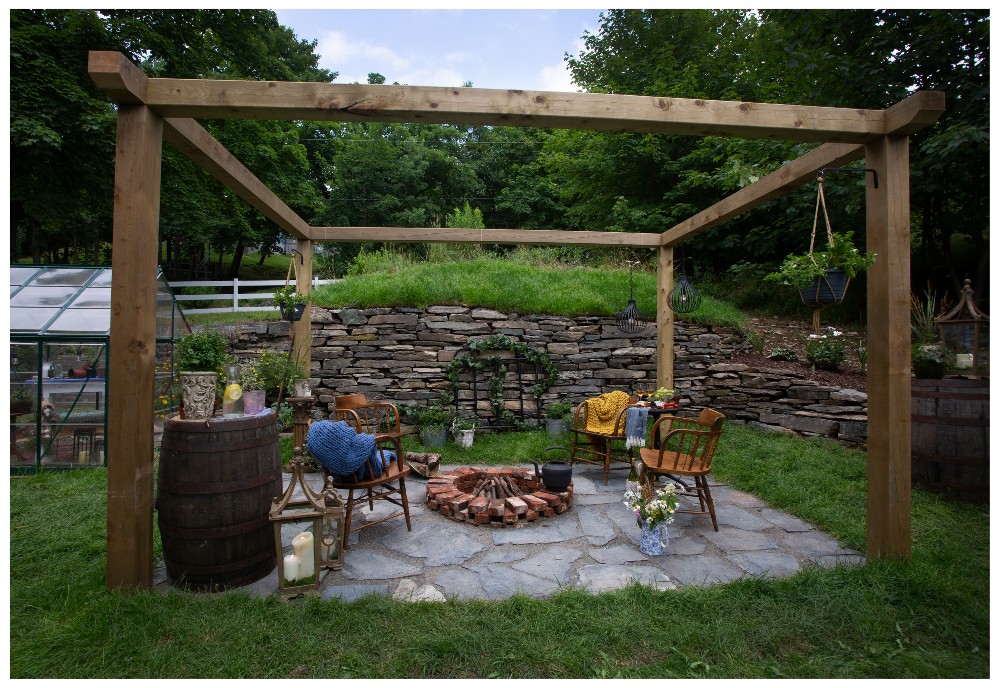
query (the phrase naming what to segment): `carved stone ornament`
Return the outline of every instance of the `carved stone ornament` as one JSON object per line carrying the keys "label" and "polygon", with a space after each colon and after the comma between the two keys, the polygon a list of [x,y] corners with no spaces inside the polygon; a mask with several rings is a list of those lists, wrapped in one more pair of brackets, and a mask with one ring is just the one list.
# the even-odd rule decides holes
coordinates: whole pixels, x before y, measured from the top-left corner
{"label": "carved stone ornament", "polygon": [[207,420],[213,417],[215,409],[216,387],[217,372],[181,372],[182,398],[185,418],[191,420]]}

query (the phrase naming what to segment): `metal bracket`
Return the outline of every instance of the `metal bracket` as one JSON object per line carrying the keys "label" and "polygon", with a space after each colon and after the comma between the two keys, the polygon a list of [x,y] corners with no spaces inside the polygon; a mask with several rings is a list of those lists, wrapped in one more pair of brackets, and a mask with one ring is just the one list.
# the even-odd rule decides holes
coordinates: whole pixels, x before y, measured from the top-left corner
{"label": "metal bracket", "polygon": [[[294,255],[298,255],[300,261],[300,265],[304,265],[304,255],[295,249],[292,249],[292,253],[294,257]],[[876,188],[877,186],[877,181],[876,183]]]}
{"label": "metal bracket", "polygon": [[817,169],[817,175],[822,176],[827,171],[834,171],[857,172],[864,173],[871,172],[873,175],[873,185],[875,189],[878,189],[878,177],[876,169],[866,168],[863,169],[859,168],[837,167],[826,167],[824,168]]}

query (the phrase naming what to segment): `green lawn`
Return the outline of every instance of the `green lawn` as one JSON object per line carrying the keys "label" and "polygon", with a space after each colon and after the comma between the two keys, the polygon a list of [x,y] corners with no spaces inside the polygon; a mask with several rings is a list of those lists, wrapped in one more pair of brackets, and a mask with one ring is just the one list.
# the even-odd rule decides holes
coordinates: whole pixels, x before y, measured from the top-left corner
{"label": "green lawn", "polygon": [[[500,602],[399,603],[376,595],[351,603],[325,602],[314,596],[289,603],[237,594],[213,596],[178,592],[114,594],[104,588],[106,474],[102,469],[11,478],[10,663],[12,678],[482,678],[493,677],[600,678],[870,678],[989,677],[989,508],[951,503],[917,490],[913,496],[913,555],[908,561],[875,561],[862,566],[806,570],[784,580],[747,580],[705,588],[659,591],[637,586],[596,596],[571,590],[541,601],[521,596]],[[812,523],[864,552],[865,522],[865,454],[826,443],[764,433],[730,424],[721,443],[715,471],[718,477]],[[528,460],[554,441],[541,433],[479,436],[470,451],[446,447],[445,461],[483,463],[482,457],[494,453],[514,463]]]}

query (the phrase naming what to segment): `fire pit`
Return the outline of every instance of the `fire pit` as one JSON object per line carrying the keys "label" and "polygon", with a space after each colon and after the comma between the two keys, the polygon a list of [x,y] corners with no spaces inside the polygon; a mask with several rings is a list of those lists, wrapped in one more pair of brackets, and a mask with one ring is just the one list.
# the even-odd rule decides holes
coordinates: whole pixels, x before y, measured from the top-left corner
{"label": "fire pit", "polygon": [[454,520],[477,525],[514,526],[563,513],[571,507],[573,489],[572,483],[565,492],[549,492],[531,470],[520,468],[496,468],[480,469],[464,467],[438,474],[428,481],[426,506]]}

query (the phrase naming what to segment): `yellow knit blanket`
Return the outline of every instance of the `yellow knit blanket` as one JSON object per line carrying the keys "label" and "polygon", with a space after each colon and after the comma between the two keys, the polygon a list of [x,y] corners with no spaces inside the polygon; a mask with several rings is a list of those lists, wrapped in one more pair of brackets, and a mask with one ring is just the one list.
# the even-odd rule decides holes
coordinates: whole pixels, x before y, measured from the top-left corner
{"label": "yellow knit blanket", "polygon": [[[618,434],[615,422],[620,412],[627,407],[630,399],[628,393],[621,391],[613,391],[585,401],[587,414],[585,431],[610,435]],[[622,423],[622,432],[625,427]]]}

